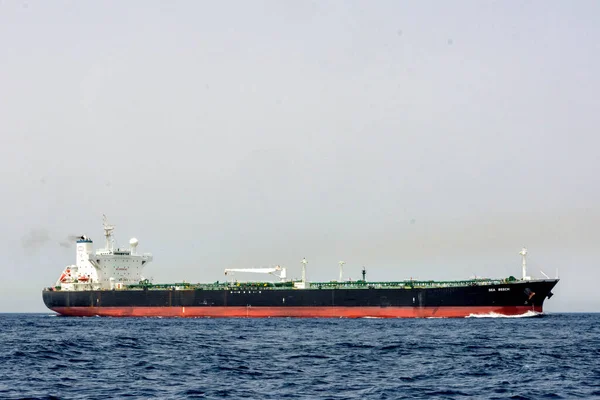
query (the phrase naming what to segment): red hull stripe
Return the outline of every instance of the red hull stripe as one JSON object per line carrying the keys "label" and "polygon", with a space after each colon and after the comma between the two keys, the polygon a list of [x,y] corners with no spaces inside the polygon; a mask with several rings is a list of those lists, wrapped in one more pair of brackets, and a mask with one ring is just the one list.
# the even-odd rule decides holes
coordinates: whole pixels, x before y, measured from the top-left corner
{"label": "red hull stripe", "polygon": [[472,315],[482,315],[494,313],[504,315],[521,315],[531,311],[542,312],[542,306],[488,306],[466,307],[254,307],[247,307],[53,307],[53,311],[63,315],[72,316],[101,316],[124,317],[234,317],[242,318],[251,317],[258,318],[273,317],[340,318],[355,318],[368,317],[389,318],[464,317]]}

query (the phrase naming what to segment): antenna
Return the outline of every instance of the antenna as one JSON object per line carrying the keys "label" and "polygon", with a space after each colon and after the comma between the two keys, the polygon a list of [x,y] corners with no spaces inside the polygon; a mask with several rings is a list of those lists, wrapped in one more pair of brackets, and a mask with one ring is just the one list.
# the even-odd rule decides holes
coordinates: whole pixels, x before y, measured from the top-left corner
{"label": "antenna", "polygon": [[343,261],[339,261],[339,282],[342,282],[343,278],[343,265],[346,263]]}
{"label": "antenna", "polygon": [[306,281],[306,266],[308,262],[307,262],[306,258],[303,258],[302,263],[303,264],[302,271],[302,282],[305,283]]}
{"label": "antenna", "polygon": [[366,281],[366,270],[364,266],[363,265],[362,274],[362,278],[364,279],[362,279],[365,283]]}
{"label": "antenna", "polygon": [[524,246],[519,254],[522,256],[522,280],[528,280],[531,278],[527,276],[526,265],[526,256],[528,251],[527,250]]}

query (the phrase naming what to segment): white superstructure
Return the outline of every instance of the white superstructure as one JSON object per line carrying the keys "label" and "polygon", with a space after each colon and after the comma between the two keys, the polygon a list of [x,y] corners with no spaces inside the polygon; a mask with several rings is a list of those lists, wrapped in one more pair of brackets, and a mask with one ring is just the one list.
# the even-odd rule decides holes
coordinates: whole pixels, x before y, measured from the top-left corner
{"label": "white superstructure", "polygon": [[73,291],[80,290],[120,289],[129,284],[136,284],[144,280],[142,273],[144,266],[153,259],[151,253],[137,254],[138,239],[132,238],[129,242],[129,248],[115,248],[113,236],[114,226],[110,225],[104,216],[104,227],[106,241],[105,248],[99,249],[94,253],[92,240],[84,235],[77,238],[76,253],[76,264],[65,267],[55,286],[60,286],[61,290]]}

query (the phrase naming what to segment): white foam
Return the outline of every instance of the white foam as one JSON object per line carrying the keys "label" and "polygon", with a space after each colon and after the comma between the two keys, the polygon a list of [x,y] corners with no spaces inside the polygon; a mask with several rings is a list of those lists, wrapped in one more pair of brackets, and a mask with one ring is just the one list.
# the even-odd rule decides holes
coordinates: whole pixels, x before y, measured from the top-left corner
{"label": "white foam", "polygon": [[515,315],[505,315],[492,312],[483,314],[471,314],[464,318],[521,318],[538,317],[544,315],[542,312],[538,312],[529,310],[523,314]]}

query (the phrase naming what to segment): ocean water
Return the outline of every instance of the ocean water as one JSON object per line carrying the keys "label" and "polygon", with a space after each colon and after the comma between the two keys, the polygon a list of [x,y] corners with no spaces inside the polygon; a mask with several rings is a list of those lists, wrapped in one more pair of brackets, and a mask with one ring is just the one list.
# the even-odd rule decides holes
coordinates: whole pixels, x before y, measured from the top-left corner
{"label": "ocean water", "polygon": [[80,318],[59,317],[46,314],[0,314],[0,398],[79,399],[97,398],[170,399],[194,398],[271,399],[327,399],[478,398],[483,399],[600,398],[600,314],[551,314],[529,318],[402,319],[239,319]]}

